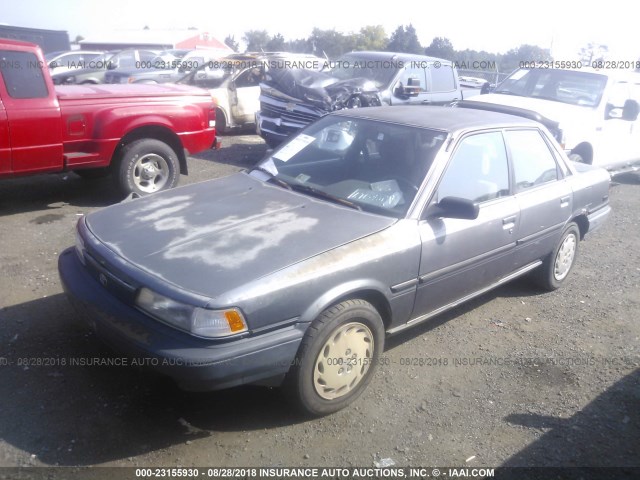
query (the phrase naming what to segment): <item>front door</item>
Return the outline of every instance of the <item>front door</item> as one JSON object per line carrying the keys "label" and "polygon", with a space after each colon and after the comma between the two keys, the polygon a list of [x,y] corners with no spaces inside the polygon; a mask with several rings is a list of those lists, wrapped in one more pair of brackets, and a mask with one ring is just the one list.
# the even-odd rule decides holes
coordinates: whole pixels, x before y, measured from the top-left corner
{"label": "front door", "polygon": [[62,129],[60,107],[52,84],[46,81],[38,57],[30,51],[0,50],[0,71],[2,78],[0,82],[0,94],[6,113],[11,139],[11,171],[25,173],[61,169],[63,164]]}
{"label": "front door", "polygon": [[519,221],[519,209],[516,200],[510,193],[509,168],[503,137],[500,130],[463,137],[457,146],[439,184],[433,204],[444,197],[458,197],[471,200],[479,205],[479,214],[476,220],[457,219],[425,216],[420,225],[422,248],[419,276],[419,284],[412,318],[429,314],[493,283],[513,270],[513,252],[516,242],[516,233]]}
{"label": "front door", "polygon": [[0,174],[10,171],[11,165],[11,150],[8,119],[4,105],[0,99]]}
{"label": "front door", "polygon": [[260,82],[263,76],[263,71],[261,67],[253,67],[244,71],[235,78],[230,84],[229,100],[234,120],[234,124],[242,125],[254,122],[255,112],[259,111]]}

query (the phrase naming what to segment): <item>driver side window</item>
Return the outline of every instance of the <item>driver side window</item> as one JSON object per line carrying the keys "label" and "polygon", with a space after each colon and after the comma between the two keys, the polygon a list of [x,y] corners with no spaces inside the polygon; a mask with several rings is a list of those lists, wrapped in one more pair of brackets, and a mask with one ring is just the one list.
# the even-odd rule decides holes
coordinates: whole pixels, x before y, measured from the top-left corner
{"label": "driver side window", "polygon": [[480,203],[509,195],[509,175],[507,158],[503,138],[500,132],[487,133],[474,135],[464,138],[458,145],[440,182],[437,197],[438,201],[448,196],[468,199],[475,203]]}

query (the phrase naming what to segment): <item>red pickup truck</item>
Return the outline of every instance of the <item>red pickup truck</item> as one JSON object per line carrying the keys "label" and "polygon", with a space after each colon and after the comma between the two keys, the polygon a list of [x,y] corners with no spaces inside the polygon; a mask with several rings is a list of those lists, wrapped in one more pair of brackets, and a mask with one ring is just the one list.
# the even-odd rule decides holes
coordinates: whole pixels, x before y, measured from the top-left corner
{"label": "red pickup truck", "polygon": [[144,195],[176,186],[180,173],[187,174],[187,155],[215,147],[215,106],[208,91],[181,85],[134,85],[54,86],[41,51],[36,45],[17,41],[0,39],[0,178],[52,172],[73,171],[84,177],[94,177],[112,174],[122,193]]}

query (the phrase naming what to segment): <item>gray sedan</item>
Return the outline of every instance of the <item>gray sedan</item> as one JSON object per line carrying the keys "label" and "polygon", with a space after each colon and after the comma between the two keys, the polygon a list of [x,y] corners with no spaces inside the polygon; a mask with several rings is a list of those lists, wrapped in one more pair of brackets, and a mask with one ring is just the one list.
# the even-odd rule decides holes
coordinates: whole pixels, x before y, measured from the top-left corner
{"label": "gray sedan", "polygon": [[382,107],[338,112],[322,118],[269,154],[253,171],[175,189],[94,212],[78,221],[76,246],[60,254],[59,268],[64,288],[85,319],[104,341],[175,379],[185,390],[221,389],[241,384],[284,385],[301,409],[317,416],[334,412],[353,402],[364,391],[381,359],[385,337],[415,325],[514,278],[529,273],[545,289],[555,289],[565,282],[576,258],[579,242],[608,216],[609,174],[603,170],[571,163],[543,125],[520,117],[472,109],[435,107]]}

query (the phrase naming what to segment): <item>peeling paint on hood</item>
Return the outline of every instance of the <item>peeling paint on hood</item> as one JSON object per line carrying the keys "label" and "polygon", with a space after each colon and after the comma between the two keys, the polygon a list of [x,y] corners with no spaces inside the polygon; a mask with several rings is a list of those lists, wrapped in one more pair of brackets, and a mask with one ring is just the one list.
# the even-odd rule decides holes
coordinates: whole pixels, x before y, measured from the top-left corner
{"label": "peeling paint on hood", "polygon": [[226,178],[204,182],[172,190],[94,212],[87,216],[86,223],[90,231],[108,248],[128,262],[161,279],[186,290],[213,298],[246,283],[388,227],[395,219],[354,210],[265,183],[247,174],[239,173]]}

